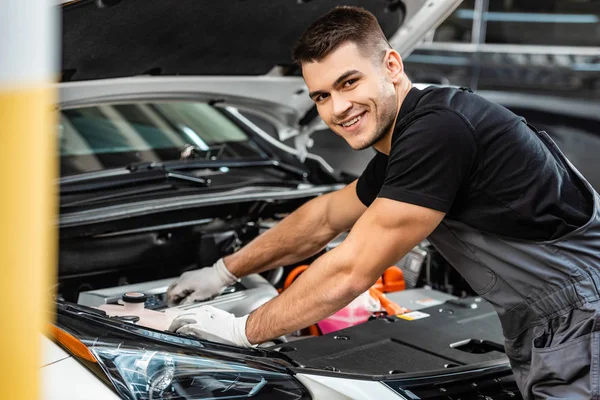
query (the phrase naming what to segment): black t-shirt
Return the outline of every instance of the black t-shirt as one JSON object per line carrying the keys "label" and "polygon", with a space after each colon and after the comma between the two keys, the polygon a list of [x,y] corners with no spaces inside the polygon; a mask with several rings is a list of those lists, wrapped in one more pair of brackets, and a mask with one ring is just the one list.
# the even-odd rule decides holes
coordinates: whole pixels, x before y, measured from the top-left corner
{"label": "black t-shirt", "polygon": [[457,220],[482,231],[510,238],[540,241],[558,238],[584,224],[588,221],[593,210],[593,198],[581,180],[547,146],[525,120],[503,107],[488,101],[473,93],[459,89],[431,87],[423,90],[411,89],[401,107],[392,140],[392,145],[389,157],[378,152],[358,180],[357,196],[368,207],[378,196],[418,205],[444,212],[447,218]]}

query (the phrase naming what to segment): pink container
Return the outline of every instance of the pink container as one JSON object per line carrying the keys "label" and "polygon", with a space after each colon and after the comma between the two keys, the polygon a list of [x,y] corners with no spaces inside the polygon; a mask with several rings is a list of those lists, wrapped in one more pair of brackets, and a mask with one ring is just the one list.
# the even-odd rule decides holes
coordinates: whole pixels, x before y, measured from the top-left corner
{"label": "pink container", "polygon": [[367,292],[362,294],[345,307],[329,317],[317,323],[318,326],[322,333],[325,334],[336,331],[365,322],[367,321],[374,311],[378,311],[380,308],[379,302],[372,298]]}

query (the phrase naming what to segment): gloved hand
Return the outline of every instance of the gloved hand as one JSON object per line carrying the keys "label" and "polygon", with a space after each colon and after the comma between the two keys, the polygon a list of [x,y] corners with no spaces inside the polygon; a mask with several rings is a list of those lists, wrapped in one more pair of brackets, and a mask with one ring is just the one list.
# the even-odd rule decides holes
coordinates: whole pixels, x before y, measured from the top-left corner
{"label": "gloved hand", "polygon": [[211,267],[207,267],[196,270],[183,273],[176,281],[171,284],[167,290],[167,303],[171,306],[181,304],[190,304],[211,298],[219,294],[223,289],[240,280],[229,271],[221,258]]}
{"label": "gloved hand", "polygon": [[192,312],[179,315],[172,322],[168,331],[185,334],[220,343],[244,347],[257,347],[249,342],[246,335],[246,323],[248,315],[239,318],[228,312],[211,306],[202,306]]}

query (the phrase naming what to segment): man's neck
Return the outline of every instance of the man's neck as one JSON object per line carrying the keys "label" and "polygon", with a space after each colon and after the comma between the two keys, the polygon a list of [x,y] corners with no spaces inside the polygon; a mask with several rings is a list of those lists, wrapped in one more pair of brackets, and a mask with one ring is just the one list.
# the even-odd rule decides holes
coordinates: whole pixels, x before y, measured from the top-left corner
{"label": "man's neck", "polygon": [[403,85],[399,85],[396,89],[397,103],[396,114],[392,125],[389,131],[383,138],[372,146],[379,152],[389,155],[391,150],[392,138],[395,127],[400,109],[408,93],[412,88],[412,83],[408,78],[404,80]]}

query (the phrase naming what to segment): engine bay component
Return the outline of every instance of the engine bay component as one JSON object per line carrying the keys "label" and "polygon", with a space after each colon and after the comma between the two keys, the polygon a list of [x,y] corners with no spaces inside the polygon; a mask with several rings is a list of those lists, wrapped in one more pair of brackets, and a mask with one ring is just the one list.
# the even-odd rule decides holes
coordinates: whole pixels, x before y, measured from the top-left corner
{"label": "engine bay component", "polygon": [[390,299],[384,294],[380,291],[373,287],[369,289],[369,293],[371,297],[375,298],[380,302],[381,306],[390,316],[395,315],[403,314],[409,311],[408,309],[397,304],[397,303]]}
{"label": "engine bay component", "polygon": [[380,305],[368,292],[364,292],[346,306],[332,315],[318,322],[317,326],[323,334],[326,334],[366,322],[373,313],[380,309]]}
{"label": "engine bay component", "polygon": [[[125,322],[134,323],[138,325],[163,331],[168,329],[172,320],[178,313],[171,313],[166,310],[164,312],[148,309],[144,307],[144,301],[146,297],[143,293],[136,292],[133,297],[131,292],[123,295],[123,299],[129,300],[121,300],[119,304],[104,304],[98,307],[100,309],[106,312],[108,316]],[[135,301],[127,301],[132,299]]]}
{"label": "engine bay component", "polygon": [[133,303],[135,304],[140,303],[144,303],[147,301],[147,297],[144,293],[138,292],[127,292],[129,293],[124,293],[122,296],[122,301],[125,303]]}
{"label": "engine bay component", "polygon": [[406,289],[406,283],[404,279],[404,275],[403,270],[396,266],[392,266],[388,268],[384,272],[381,278],[379,278],[373,287],[374,289],[384,293],[401,291]]}
{"label": "engine bay component", "polygon": [[387,297],[391,300],[413,311],[442,304],[448,301],[454,301],[458,300],[458,297],[439,291],[426,288],[416,288],[414,289],[391,293],[387,293]]}
{"label": "engine bay component", "polygon": [[429,254],[424,244],[422,244],[414,248],[396,264],[403,272],[403,277],[406,283],[406,288],[413,288],[418,287],[419,282],[424,270],[424,266],[429,260]]}
{"label": "engine bay component", "polygon": [[[110,313],[118,312],[121,316],[125,310],[120,309],[126,307],[138,306],[138,313],[144,313],[147,317],[149,312],[157,312],[174,316],[183,312],[189,311],[202,305],[210,305],[231,313],[238,317],[248,314],[279,294],[277,290],[262,276],[256,274],[241,278],[240,282],[227,288],[218,296],[210,300],[168,308],[166,300],[166,290],[175,278],[166,279],[83,292],[79,294],[78,304],[100,308]],[[145,303],[130,303],[122,301],[123,293],[129,298],[133,292],[142,293],[146,296]],[[120,301],[125,304],[119,306]],[[126,315],[139,315],[135,313]]]}

